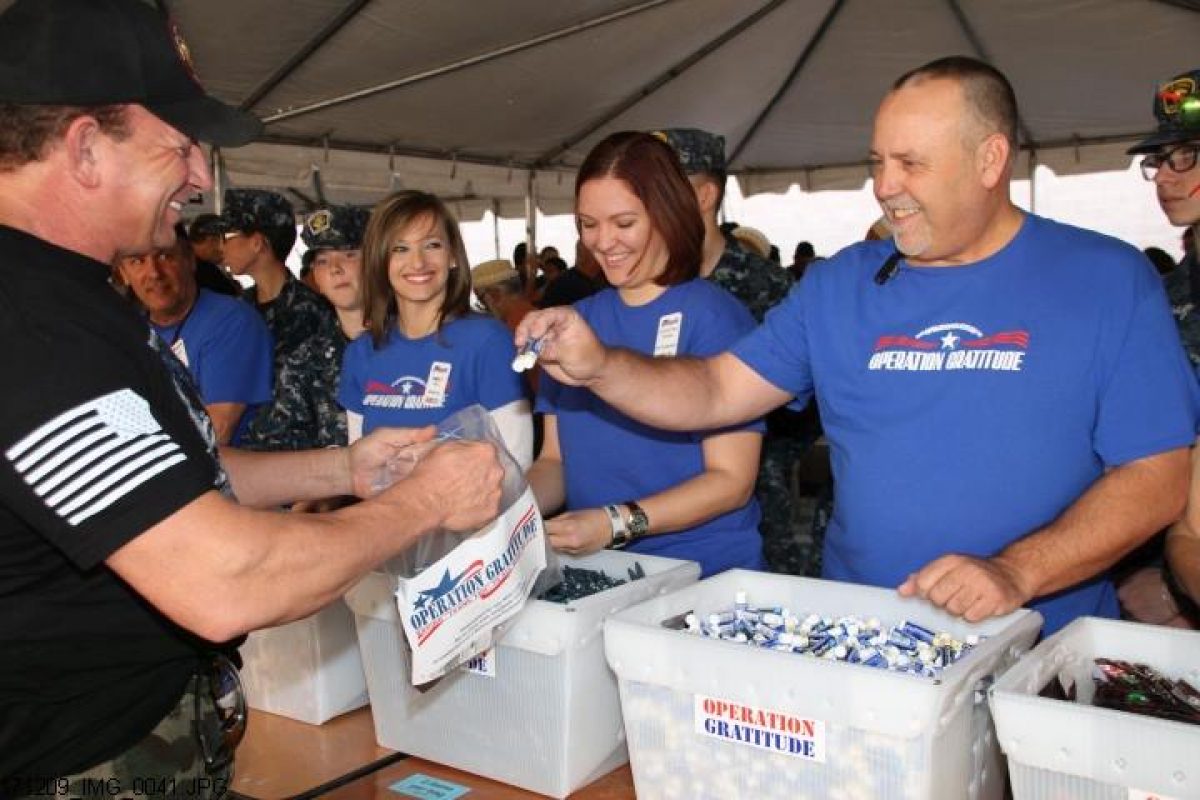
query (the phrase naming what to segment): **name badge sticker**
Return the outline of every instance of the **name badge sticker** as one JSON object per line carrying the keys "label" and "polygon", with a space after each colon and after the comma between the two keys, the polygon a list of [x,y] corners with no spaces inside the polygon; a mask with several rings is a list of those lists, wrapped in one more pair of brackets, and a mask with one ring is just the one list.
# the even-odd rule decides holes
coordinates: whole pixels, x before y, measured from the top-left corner
{"label": "name badge sticker", "polygon": [[826,763],[826,742],[824,722],[770,709],[761,708],[727,700],[700,695],[694,695],[694,719],[695,733],[748,747],[791,756],[818,763]]}
{"label": "name badge sticker", "polygon": [[654,357],[671,357],[677,354],[683,315],[680,311],[660,317],[655,342]]}
{"label": "name badge sticker", "polygon": [[449,362],[436,361],[431,364],[424,393],[424,408],[439,408],[444,406],[452,367]]}

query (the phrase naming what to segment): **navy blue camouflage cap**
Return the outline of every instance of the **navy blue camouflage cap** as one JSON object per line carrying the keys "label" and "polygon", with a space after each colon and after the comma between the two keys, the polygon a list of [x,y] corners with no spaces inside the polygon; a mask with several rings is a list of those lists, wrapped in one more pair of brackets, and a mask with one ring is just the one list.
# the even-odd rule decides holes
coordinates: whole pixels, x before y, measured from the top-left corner
{"label": "navy blue camouflage cap", "polygon": [[295,228],[295,215],[292,205],[285,197],[273,191],[258,189],[227,189],[224,194],[224,204],[222,219],[229,230],[246,232],[279,228]]}
{"label": "navy blue camouflage cap", "polygon": [[725,175],[727,168],[725,157],[725,137],[702,130],[690,128],[672,128],[651,132],[654,136],[669,144],[677,153],[684,171],[689,174],[705,172]]}
{"label": "navy blue camouflage cap", "polygon": [[1180,142],[1200,139],[1200,68],[1178,75],[1160,86],[1154,96],[1153,109],[1158,125],[1155,132],[1128,150],[1128,154],[1150,153],[1156,151],[1163,146]]}
{"label": "navy blue camouflage cap", "polygon": [[220,216],[208,212],[195,217],[188,227],[188,236],[190,240],[195,241],[223,234],[227,226]]}
{"label": "navy blue camouflage cap", "polygon": [[311,249],[356,249],[362,246],[365,229],[370,215],[370,209],[358,206],[331,205],[308,215],[305,219],[301,235],[306,246]]}

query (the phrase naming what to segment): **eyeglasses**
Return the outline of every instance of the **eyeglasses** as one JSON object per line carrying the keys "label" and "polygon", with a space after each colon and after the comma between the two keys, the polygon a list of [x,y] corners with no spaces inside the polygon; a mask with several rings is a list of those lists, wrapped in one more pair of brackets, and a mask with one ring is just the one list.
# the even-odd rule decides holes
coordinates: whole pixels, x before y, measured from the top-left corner
{"label": "eyeglasses", "polygon": [[221,235],[223,241],[228,241],[234,238],[238,237],[243,236],[243,233],[238,231],[226,231]]}
{"label": "eyeglasses", "polygon": [[1160,168],[1164,165],[1168,166],[1170,170],[1176,173],[1187,172],[1196,167],[1200,150],[1200,144],[1185,144],[1161,152],[1148,155],[1142,159],[1140,166],[1143,177],[1150,182],[1154,180]]}
{"label": "eyeglasses", "polygon": [[225,655],[216,655],[198,677],[194,695],[194,725],[206,771],[211,774],[226,768],[232,763],[236,749],[244,736],[247,722],[246,697],[236,668]]}

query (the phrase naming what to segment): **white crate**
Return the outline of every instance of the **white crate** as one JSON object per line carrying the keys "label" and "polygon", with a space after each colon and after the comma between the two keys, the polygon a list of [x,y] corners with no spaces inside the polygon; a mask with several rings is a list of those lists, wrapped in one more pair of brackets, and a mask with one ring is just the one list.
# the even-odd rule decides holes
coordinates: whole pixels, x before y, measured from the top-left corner
{"label": "white crate", "polygon": [[240,649],[243,662],[241,674],[250,707],[312,724],[321,724],[337,716],[367,704],[367,691],[352,614],[342,602],[336,602],[310,617],[277,627],[252,632]]}
{"label": "white crate", "polygon": [[[1004,776],[982,687],[1032,645],[1042,621],[1039,614],[1025,610],[973,625],[939,611],[924,601],[902,598],[893,590],[734,569],[614,615],[605,625],[606,657],[618,676],[635,786],[640,800],[683,798],[690,800],[833,798],[840,800],[1001,798]],[[797,614],[877,616],[885,626],[909,620],[962,637],[972,633],[990,637],[936,680],[706,638],[662,626],[663,621],[691,611],[706,613],[730,608],[739,589],[747,592],[750,606],[783,606]],[[700,712],[705,697],[757,710],[818,732],[808,740],[825,751],[823,762],[702,733],[707,715]],[[801,740],[794,737],[780,737],[787,750]]]}
{"label": "white crate", "polygon": [[564,605],[537,600],[529,601],[495,649],[495,678],[456,669],[426,693],[418,692],[409,681],[409,653],[397,615],[394,578],[378,572],[368,576],[347,594],[347,601],[355,611],[378,744],[560,799],[628,760],[616,681],[603,658],[602,625],[606,616],[635,603],[696,581],[700,571],[697,563],[623,552],[603,551],[580,558],[561,557],[563,564],[604,571],[612,577],[627,579],[630,566],[641,563],[646,577]]}
{"label": "white crate", "polygon": [[[1173,679],[1182,678],[1200,688],[1200,632],[1094,618],[1080,618],[1045,640],[995,683],[990,696],[1000,742],[1007,756],[1016,800],[1063,798],[1083,800],[1150,798],[1200,798],[1200,725],[1153,718],[1090,705],[1095,690],[1091,675],[1093,658],[1108,658],[1146,663]],[[1076,684],[1078,703],[1039,697],[1038,692],[1062,672]]]}

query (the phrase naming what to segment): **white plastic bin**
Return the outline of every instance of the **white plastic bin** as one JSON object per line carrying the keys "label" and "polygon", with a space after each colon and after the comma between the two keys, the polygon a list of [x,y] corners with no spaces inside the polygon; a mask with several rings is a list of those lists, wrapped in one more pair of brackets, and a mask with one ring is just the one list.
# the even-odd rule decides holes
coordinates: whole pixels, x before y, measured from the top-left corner
{"label": "white plastic bin", "polygon": [[[1001,798],[1005,779],[982,687],[1032,645],[1041,624],[1041,616],[1027,610],[973,625],[939,611],[924,601],[900,598],[894,590],[738,570],[734,570],[631,608],[606,621],[606,655],[618,678],[638,799],[679,798],[694,800],[833,798],[840,800]],[[662,626],[663,621],[694,611],[700,614],[731,608],[737,591],[746,590],[750,606],[784,606],[794,614],[855,615],[893,625],[907,619],[961,638],[973,633],[989,637],[968,655],[932,679],[707,638]],[[738,710],[725,716],[741,724],[714,728],[713,702]]]}
{"label": "white plastic bin", "polygon": [[312,724],[321,724],[337,716],[367,704],[367,689],[352,615],[343,603],[336,602],[310,617],[280,626],[251,633],[239,651],[244,662],[241,674],[250,707]]}
{"label": "white plastic bin", "polygon": [[410,685],[408,651],[397,615],[394,578],[384,573],[372,573],[346,595],[355,615],[379,744],[559,799],[626,762],[627,754],[616,681],[604,660],[602,626],[606,616],[635,603],[696,581],[700,567],[694,562],[604,550],[581,558],[561,557],[562,564],[605,571],[609,576],[628,580],[628,569],[638,562],[647,576],[565,605],[531,599],[494,649],[494,678],[459,668],[423,694]]}
{"label": "white plastic bin", "polygon": [[[1074,621],[1038,645],[996,683],[990,696],[1001,746],[1007,756],[1015,800],[1048,800],[1060,798],[1075,800],[1200,799],[1200,725],[1148,717],[1090,705],[1094,692],[1092,666],[1094,658],[1107,658],[1145,663],[1172,679],[1183,679],[1200,689],[1200,632],[1087,617]],[[1076,685],[1077,703],[1037,696],[1039,692],[1062,672]]]}

